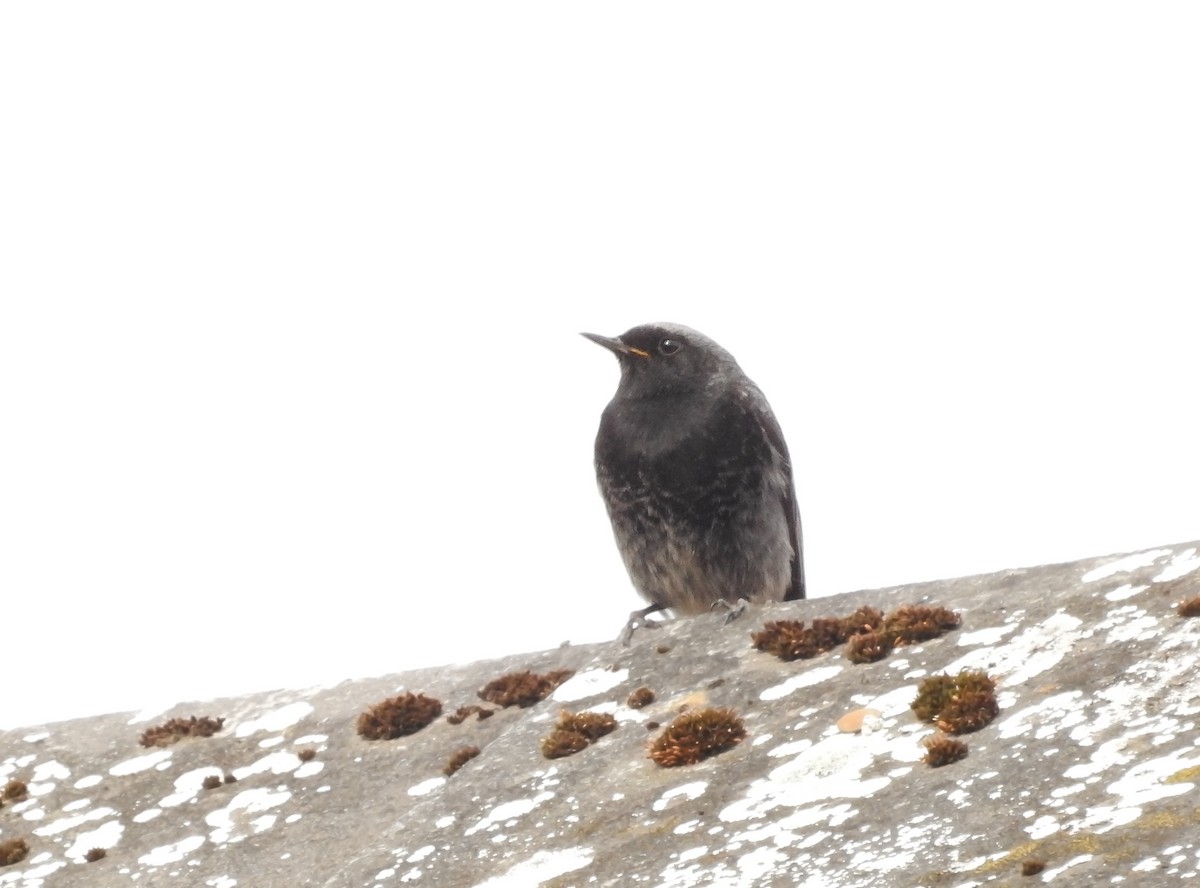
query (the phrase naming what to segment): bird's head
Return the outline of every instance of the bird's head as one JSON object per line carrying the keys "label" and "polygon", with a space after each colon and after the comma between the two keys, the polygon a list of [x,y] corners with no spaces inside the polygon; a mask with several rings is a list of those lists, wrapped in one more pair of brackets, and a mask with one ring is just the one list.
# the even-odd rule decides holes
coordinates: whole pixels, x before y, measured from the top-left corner
{"label": "bird's head", "polygon": [[633,398],[647,398],[673,396],[702,392],[740,374],[737,364],[731,355],[708,337],[683,325],[664,323],[639,325],[614,338],[588,333],[580,334],[613,352],[621,365],[621,382],[617,395]]}

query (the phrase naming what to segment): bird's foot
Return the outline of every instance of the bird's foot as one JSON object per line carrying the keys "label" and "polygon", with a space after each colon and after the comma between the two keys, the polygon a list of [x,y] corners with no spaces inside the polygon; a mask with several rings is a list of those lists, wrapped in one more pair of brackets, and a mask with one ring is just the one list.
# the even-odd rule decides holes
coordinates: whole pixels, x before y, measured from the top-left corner
{"label": "bird's foot", "polygon": [[655,629],[661,628],[662,622],[658,620],[647,620],[648,615],[663,610],[660,605],[652,605],[646,608],[632,611],[618,638],[622,645],[628,646],[631,642],[634,633],[638,628]]}
{"label": "bird's foot", "polygon": [[723,623],[727,625],[741,617],[749,609],[749,602],[743,598],[739,598],[732,604],[722,599],[716,599],[709,610],[724,610],[726,613]]}

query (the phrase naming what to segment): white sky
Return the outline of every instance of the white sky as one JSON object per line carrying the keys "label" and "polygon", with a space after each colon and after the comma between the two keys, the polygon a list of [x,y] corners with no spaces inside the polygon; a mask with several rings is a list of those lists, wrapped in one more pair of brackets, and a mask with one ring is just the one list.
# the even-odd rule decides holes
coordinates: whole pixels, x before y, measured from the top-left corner
{"label": "white sky", "polygon": [[591,471],[592,435],[617,379],[615,360],[576,332],[615,334],[652,319],[688,323],[723,343],[771,398],[794,455],[813,596],[1200,539],[1196,403],[1200,229],[1200,8],[1191,3],[430,3],[10,3],[0,6],[0,631],[5,680],[0,727],[284,686],[297,686],[614,637],[638,600],[621,567]]}

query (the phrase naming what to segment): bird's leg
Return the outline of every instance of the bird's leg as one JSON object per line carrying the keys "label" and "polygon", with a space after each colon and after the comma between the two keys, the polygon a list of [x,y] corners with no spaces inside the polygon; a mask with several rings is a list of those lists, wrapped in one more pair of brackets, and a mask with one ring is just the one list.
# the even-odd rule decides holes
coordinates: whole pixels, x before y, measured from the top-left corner
{"label": "bird's leg", "polygon": [[726,610],[726,615],[723,623],[727,625],[742,616],[747,610],[750,603],[745,599],[740,597],[732,604],[723,599],[718,599],[711,605],[710,610]]}
{"label": "bird's leg", "polygon": [[655,629],[660,628],[660,622],[647,620],[648,615],[665,609],[662,605],[653,604],[645,608],[633,611],[629,616],[627,621],[618,638],[623,645],[628,646],[632,639],[634,632],[639,628],[650,628]]}

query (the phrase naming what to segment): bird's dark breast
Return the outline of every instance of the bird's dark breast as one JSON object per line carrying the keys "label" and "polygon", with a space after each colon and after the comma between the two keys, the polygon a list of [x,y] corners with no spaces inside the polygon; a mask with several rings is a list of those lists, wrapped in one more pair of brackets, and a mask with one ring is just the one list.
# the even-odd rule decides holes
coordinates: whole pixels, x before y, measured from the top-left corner
{"label": "bird's dark breast", "polygon": [[614,402],[604,414],[596,443],[597,475],[623,558],[636,588],[650,601],[685,612],[705,611],[715,600],[782,598],[792,553],[781,501],[789,481],[783,457],[768,443],[752,402],[728,396],[698,412],[695,405],[631,405]]}

